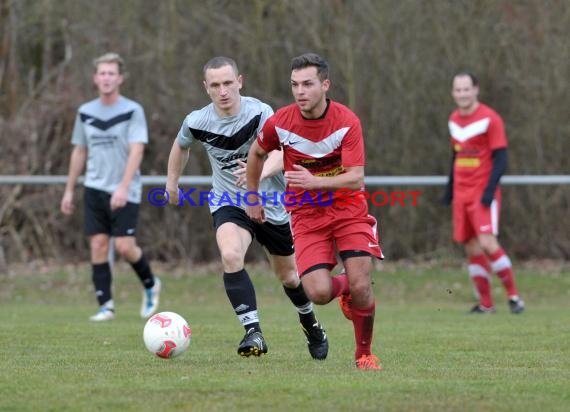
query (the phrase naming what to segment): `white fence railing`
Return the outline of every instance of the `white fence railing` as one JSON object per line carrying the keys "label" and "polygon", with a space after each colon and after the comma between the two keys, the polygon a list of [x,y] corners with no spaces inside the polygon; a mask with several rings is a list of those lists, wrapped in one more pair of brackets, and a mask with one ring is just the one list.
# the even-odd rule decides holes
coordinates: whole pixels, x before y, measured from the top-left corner
{"label": "white fence railing", "polygon": [[[365,185],[376,187],[381,186],[441,186],[447,183],[448,176],[368,176],[365,179]],[[570,184],[570,175],[508,175],[501,178],[501,183],[505,185],[563,185]],[[67,176],[63,175],[0,175],[0,185],[58,185],[65,184],[67,180]],[[211,176],[202,176],[193,175],[181,177],[179,181],[180,185],[201,186],[211,185],[212,180]],[[142,176],[142,181],[143,185],[161,187],[165,185],[166,180],[166,176]],[[114,248],[110,246],[108,259],[110,263],[114,262]],[[83,180],[82,176],[77,180],[80,184]]]}
{"label": "white fence railing", "polygon": [[[447,183],[447,176],[367,176],[364,183],[369,186],[397,186],[406,185],[411,186],[415,185],[420,186],[441,186]],[[505,175],[501,180],[502,185],[563,185],[570,184],[570,175]],[[28,185],[46,185],[65,184],[67,180],[67,176],[63,175],[0,175],[0,185],[15,185],[19,184]],[[210,185],[212,181],[211,176],[204,176],[192,175],[181,177],[179,183],[182,185],[195,185],[199,186]],[[166,180],[166,176],[142,176],[142,184],[148,186],[154,185],[159,187],[165,185]],[[78,183],[82,183],[82,178],[80,178]]]}

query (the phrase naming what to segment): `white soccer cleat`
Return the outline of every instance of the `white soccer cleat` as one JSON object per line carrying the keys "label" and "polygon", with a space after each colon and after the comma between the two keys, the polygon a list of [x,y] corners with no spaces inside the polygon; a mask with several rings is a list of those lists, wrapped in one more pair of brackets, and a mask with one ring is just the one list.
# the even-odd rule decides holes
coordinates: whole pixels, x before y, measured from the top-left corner
{"label": "white soccer cleat", "polygon": [[115,316],[113,310],[108,308],[104,306],[102,306],[98,312],[94,315],[89,318],[90,321],[97,322],[101,322],[106,321],[113,320]]}
{"label": "white soccer cleat", "polygon": [[143,289],[143,295],[140,313],[140,316],[144,319],[146,319],[153,315],[158,309],[160,293],[161,289],[161,282],[159,278],[155,276],[155,283],[153,287],[148,289]]}
{"label": "white soccer cleat", "polygon": [[508,303],[511,313],[515,314],[519,314],[525,311],[525,304],[523,300],[518,297],[513,297],[509,299]]}

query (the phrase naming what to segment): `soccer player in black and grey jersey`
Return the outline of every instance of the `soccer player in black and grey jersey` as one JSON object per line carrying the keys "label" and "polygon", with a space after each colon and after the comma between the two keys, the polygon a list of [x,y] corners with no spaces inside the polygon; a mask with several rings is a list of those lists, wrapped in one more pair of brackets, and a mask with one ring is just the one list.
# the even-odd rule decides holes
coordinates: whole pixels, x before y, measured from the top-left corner
{"label": "soccer player in black and grey jersey", "polygon": [[77,113],[71,142],[74,146],[72,151],[66,188],[61,203],[61,211],[70,216],[74,210],[74,190],[79,176],[86,166],[84,186],[85,232],[89,238],[92,269],[92,278],[100,307],[98,312],[90,317],[90,321],[106,321],[115,317],[111,288],[112,276],[108,256],[110,237],[114,237],[117,251],[131,264],[143,286],[143,298],[140,314],[142,318],[148,318],[157,310],[161,285],[159,278],[154,276],[148,262],[135,238],[142,187],[139,167],[143,157],[144,146],[148,141],[148,133],[144,112],[141,105],[121,95],[119,90],[123,80],[124,62],[117,53],[108,53],[94,60],[93,82],[97,88],[99,97],[80,106]]}
{"label": "soccer player in black and grey jersey", "polygon": [[190,146],[195,141],[201,143],[207,151],[213,174],[213,186],[209,203],[224,271],[223,278],[225,290],[236,315],[245,330],[245,335],[238,347],[238,353],[242,356],[259,356],[268,351],[261,329],[254,287],[244,266],[244,258],[251,243],[255,237],[264,247],[277,277],[283,285],[284,291],[298,311],[300,321],[306,337],[310,354],[314,359],[325,359],[328,352],[328,342],[325,331],[315,317],[312,303],[307,297],[300,282],[295,265],[293,244],[288,215],[279,199],[286,186],[282,171],[283,163],[280,150],[272,152],[263,172],[260,191],[268,193],[267,222],[260,224],[255,223],[247,217],[243,200],[244,188],[244,163],[251,145],[267,118],[273,114],[271,107],[255,98],[240,95],[243,79],[234,60],[226,57],[215,57],[206,63],[203,70],[205,90],[213,102],[199,110],[192,111],[184,120],[170,152],[168,166],[167,189],[171,204],[177,205],[180,199],[178,185],[179,179],[188,161]]}

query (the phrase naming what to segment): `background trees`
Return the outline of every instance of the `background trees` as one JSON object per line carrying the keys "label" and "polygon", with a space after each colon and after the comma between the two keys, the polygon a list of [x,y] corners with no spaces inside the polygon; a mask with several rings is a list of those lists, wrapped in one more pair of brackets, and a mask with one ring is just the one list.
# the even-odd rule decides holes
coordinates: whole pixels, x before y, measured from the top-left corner
{"label": "background trees", "polygon": [[[493,106],[504,116],[511,145],[509,174],[568,174],[570,124],[568,120],[570,43],[565,34],[570,23],[570,7],[565,0],[396,1],[388,0],[236,0],[197,1],[107,0],[0,0],[0,174],[66,174],[70,148],[70,134],[77,105],[95,95],[90,82],[92,58],[112,49],[125,56],[129,76],[122,93],[144,104],[152,137],[143,166],[143,174],[165,175],[169,148],[186,113],[209,102],[201,86],[203,64],[214,55],[228,55],[236,59],[246,79],[243,94],[259,97],[276,108],[291,102],[288,82],[290,57],[312,50],[326,57],[332,65],[332,97],[350,106],[362,118],[367,146],[367,175],[420,175],[447,174],[450,154],[446,123],[453,104],[449,94],[451,74],[465,67],[477,73],[481,81],[481,99]],[[38,258],[85,256],[85,241],[81,232],[81,212],[71,219],[61,216],[58,207],[63,188],[48,186],[0,186],[0,263]],[[518,257],[570,257],[570,239],[563,223],[568,216],[570,195],[568,186],[533,187],[515,186],[505,187],[502,240]],[[418,207],[371,208],[381,221],[384,251],[389,258],[442,255],[455,250],[451,245],[449,211],[439,205],[440,187],[372,188],[376,190],[423,190]],[[157,208],[146,205],[141,210],[141,242],[153,259],[211,260],[217,258],[207,208]],[[196,145],[187,174],[210,174],[204,152]]]}

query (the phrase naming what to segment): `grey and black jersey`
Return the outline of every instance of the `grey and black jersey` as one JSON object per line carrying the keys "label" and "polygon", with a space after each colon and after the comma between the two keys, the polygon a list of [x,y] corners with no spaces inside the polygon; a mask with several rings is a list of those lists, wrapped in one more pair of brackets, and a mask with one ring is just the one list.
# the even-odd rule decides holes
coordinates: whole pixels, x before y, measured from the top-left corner
{"label": "grey and black jersey", "polygon": [[[271,107],[255,98],[242,96],[239,113],[233,116],[221,117],[217,114],[213,103],[190,113],[184,120],[181,128],[177,136],[177,141],[181,148],[189,148],[194,140],[198,140],[206,149],[212,169],[213,181],[212,196],[208,202],[211,213],[224,206],[235,206],[245,210],[244,196],[247,191],[235,185],[236,177],[231,173],[238,167],[237,160],[246,161],[250,147],[267,119],[274,113]],[[264,205],[267,220],[273,224],[283,224],[288,223],[289,217],[279,199],[281,195],[285,190],[284,174],[280,173],[275,176],[261,181],[259,191],[268,194],[271,200]]]}
{"label": "grey and black jersey", "polygon": [[[76,145],[87,147],[87,162],[84,186],[110,193],[114,192],[122,180],[127,163],[130,143],[148,143],[148,131],[144,111],[141,105],[123,96],[119,96],[118,101],[111,105],[103,105],[99,97],[80,106],[77,113],[71,143]],[[130,184],[128,194],[128,201],[134,203],[141,203],[142,187],[139,169]]]}

